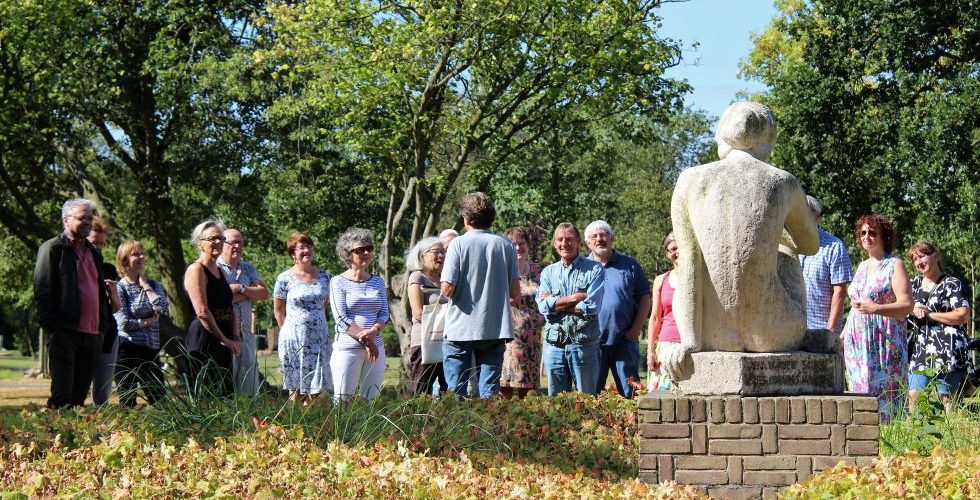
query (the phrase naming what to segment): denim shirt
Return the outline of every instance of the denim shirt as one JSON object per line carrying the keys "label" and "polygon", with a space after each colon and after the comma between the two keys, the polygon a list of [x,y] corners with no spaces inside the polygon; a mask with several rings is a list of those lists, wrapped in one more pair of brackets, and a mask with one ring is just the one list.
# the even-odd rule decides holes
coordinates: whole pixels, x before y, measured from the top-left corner
{"label": "denim shirt", "polygon": [[[551,344],[560,347],[571,343],[585,344],[597,341],[599,336],[598,314],[601,307],[604,290],[604,271],[601,264],[579,256],[567,267],[560,260],[545,268],[541,276],[541,282],[536,300],[540,312],[545,316],[544,337]],[[574,307],[583,314],[580,315],[555,311],[555,304],[560,298],[584,291],[587,297]]]}

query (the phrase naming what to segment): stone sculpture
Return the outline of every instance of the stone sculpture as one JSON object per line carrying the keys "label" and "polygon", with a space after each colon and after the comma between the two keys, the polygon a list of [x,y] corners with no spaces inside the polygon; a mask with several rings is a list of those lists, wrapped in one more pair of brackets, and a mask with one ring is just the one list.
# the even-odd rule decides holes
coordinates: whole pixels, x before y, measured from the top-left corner
{"label": "stone sculpture", "polygon": [[679,281],[673,305],[681,342],[661,359],[665,367],[677,381],[691,374],[690,354],[701,350],[765,353],[793,350],[801,344],[806,326],[805,285],[796,253],[813,254],[819,249],[817,227],[810,214],[804,193],[796,177],[768,163],[776,138],[775,118],[767,106],[743,101],[730,106],[721,117],[716,134],[720,160],[688,169],[680,174],[673,194],[671,212],[674,232],[679,249]]}

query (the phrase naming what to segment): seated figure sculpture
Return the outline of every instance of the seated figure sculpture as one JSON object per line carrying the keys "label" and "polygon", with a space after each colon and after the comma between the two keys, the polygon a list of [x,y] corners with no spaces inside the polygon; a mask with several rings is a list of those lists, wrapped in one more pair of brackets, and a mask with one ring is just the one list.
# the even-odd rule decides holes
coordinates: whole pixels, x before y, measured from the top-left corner
{"label": "seated figure sculpture", "polygon": [[719,161],[690,168],[680,174],[673,193],[671,213],[674,232],[679,251],[678,284],[673,301],[673,309],[681,342],[660,360],[676,381],[691,375],[690,354],[697,351],[774,352],[794,350],[801,344],[806,328],[805,285],[797,254],[813,255],[819,248],[817,227],[810,214],[804,192],[794,176],[767,163],[775,143],[776,125],[772,112],[763,104],[744,102],[731,105],[723,114],[716,130]]}

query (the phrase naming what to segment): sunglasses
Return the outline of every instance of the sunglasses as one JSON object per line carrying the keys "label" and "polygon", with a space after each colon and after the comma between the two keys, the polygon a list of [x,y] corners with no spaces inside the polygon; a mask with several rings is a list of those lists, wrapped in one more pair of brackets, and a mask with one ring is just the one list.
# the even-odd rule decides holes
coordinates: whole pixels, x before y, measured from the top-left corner
{"label": "sunglasses", "polygon": [[873,230],[863,230],[859,233],[861,237],[862,236],[878,237],[878,232]]}
{"label": "sunglasses", "polygon": [[351,250],[351,253],[360,255],[364,255],[373,252],[374,248],[373,246],[364,246],[366,247],[361,247],[355,248]]}

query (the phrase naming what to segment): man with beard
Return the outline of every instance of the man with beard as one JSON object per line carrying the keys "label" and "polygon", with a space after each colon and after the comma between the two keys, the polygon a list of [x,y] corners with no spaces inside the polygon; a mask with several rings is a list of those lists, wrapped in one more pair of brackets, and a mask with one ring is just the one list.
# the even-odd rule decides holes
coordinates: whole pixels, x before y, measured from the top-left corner
{"label": "man with beard", "polygon": [[650,311],[651,303],[651,289],[643,269],[635,258],[613,251],[613,231],[610,225],[602,220],[596,220],[587,226],[585,233],[587,246],[591,250],[590,259],[602,265],[604,269],[604,294],[598,318],[600,348],[597,393],[603,389],[608,373],[611,368],[618,393],[623,397],[632,398],[635,392],[630,380],[635,384],[639,382],[639,338],[642,332],[644,322]]}
{"label": "man with beard", "polygon": [[92,382],[103,341],[103,333],[114,324],[108,290],[115,290],[115,283],[104,278],[102,253],[86,239],[91,229],[93,218],[93,203],[84,199],[70,199],[62,207],[63,232],[42,244],[38,252],[34,276],[34,292],[40,325],[46,331],[50,359],[51,383],[51,396],[47,402],[49,409],[83,405]]}

